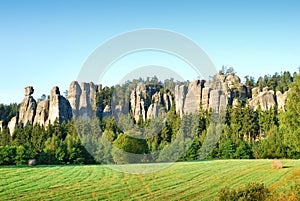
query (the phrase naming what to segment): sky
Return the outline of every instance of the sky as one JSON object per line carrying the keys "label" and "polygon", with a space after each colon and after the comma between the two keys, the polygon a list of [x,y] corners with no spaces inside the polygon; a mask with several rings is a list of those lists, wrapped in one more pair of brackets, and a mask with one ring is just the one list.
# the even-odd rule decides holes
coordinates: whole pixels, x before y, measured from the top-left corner
{"label": "sky", "polygon": [[[268,1],[222,1],[211,0],[163,1],[122,1],[110,0],[90,1],[20,0],[1,0],[0,6],[0,103],[8,104],[14,102],[20,103],[24,96],[24,87],[30,85],[34,87],[35,91],[33,96],[37,99],[43,94],[49,94],[53,86],[59,86],[61,93],[68,89],[70,82],[77,79],[81,69],[91,54],[102,44],[119,35],[134,30],[153,28],[167,30],[178,33],[195,42],[209,57],[218,70],[224,65],[234,67],[237,74],[242,78],[247,75],[257,78],[266,74],[280,73],[286,70],[293,72],[297,71],[300,64],[300,1]],[[198,78],[192,71],[186,70],[189,66],[177,58],[172,58],[164,53],[150,51],[138,53],[121,59],[114,64],[115,71],[109,72],[99,81],[104,85],[111,85],[116,84],[128,73],[139,66],[155,65],[172,67],[185,79],[191,80]]]}

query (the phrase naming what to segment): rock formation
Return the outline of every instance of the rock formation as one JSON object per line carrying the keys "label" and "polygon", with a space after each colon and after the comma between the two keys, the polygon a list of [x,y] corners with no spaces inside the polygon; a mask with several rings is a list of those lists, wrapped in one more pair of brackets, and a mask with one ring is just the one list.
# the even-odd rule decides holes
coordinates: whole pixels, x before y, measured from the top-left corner
{"label": "rock formation", "polygon": [[29,86],[30,87],[25,87],[25,97],[22,102],[19,110],[18,114],[9,121],[8,125],[11,135],[19,125],[26,126],[30,124],[36,125],[37,124],[46,126],[50,123],[52,124],[57,119],[61,123],[64,121],[69,121],[72,117],[72,109],[68,100],[67,100],[61,95],[58,87],[54,87],[51,91],[50,98],[49,100],[40,101],[37,106],[35,99],[31,96],[34,91],[33,87]]}
{"label": "rock formation", "polygon": [[163,94],[163,103],[162,103],[165,107],[168,112],[171,108],[173,103],[172,95],[169,93],[165,94]]}
{"label": "rock formation", "polygon": [[[59,87],[53,87],[49,100],[40,101],[38,105],[32,96],[34,90],[32,86],[25,87],[25,97],[22,102],[17,116],[12,118],[8,124],[11,135],[19,125],[38,124],[45,126],[53,123],[57,119],[59,123],[70,120],[73,116],[76,118],[81,116],[85,118],[92,117],[96,114],[100,117],[109,117],[113,115],[116,120],[121,113],[131,114],[135,121],[157,118],[163,111],[167,112],[171,109],[174,100],[176,106],[175,111],[182,117],[184,114],[196,112],[202,105],[202,109],[211,109],[217,113],[225,109],[228,104],[234,107],[238,106],[241,101],[244,104],[248,102],[251,107],[255,110],[260,106],[263,111],[271,108],[277,106],[278,110],[284,110],[287,95],[286,91],[283,95],[280,91],[274,92],[266,87],[262,91],[258,88],[248,88],[241,82],[239,77],[233,74],[227,75],[217,74],[209,81],[197,80],[193,81],[187,85],[176,85],[173,94],[168,89],[167,91],[159,85],[152,86],[140,83],[132,90],[130,96],[121,101],[112,102],[110,106],[103,102],[99,108],[96,107],[97,95],[101,95],[102,86],[91,83],[83,83],[79,84],[77,81],[73,81],[70,85],[67,99],[60,95]],[[0,131],[3,126],[0,121]]]}
{"label": "rock formation", "polygon": [[79,111],[80,99],[82,91],[80,86],[77,81],[72,81],[69,87],[68,93],[68,97],[67,98],[72,108],[72,110],[74,117],[78,117],[79,115]]}
{"label": "rock formation", "polygon": [[187,86],[182,85],[175,88],[175,93],[176,111],[181,115],[188,113],[192,113],[200,109],[200,104],[202,107],[202,109],[207,109],[211,108],[217,113],[221,110],[225,109],[228,104],[232,105],[234,98],[247,98],[247,89],[244,85],[240,83],[240,79],[238,76],[231,74],[227,76],[220,74],[216,74],[212,80],[207,81],[200,80],[196,80],[192,82]]}
{"label": "rock formation", "polygon": [[209,103],[210,93],[212,89],[209,87],[208,83],[205,83],[204,88],[202,90],[202,96],[201,100],[202,104],[202,108],[205,110],[209,108]]}
{"label": "rock formation", "polygon": [[178,86],[178,84],[175,88],[175,98],[176,108],[176,112],[180,114],[181,118],[183,116],[184,112],[184,108],[185,100],[188,89],[188,87],[184,85]]}
{"label": "rock formation", "polygon": [[[96,85],[93,83],[84,83],[84,82],[79,85],[77,81],[73,81],[70,85],[67,98],[71,105],[73,114],[76,118],[80,116],[85,118],[90,117],[90,118],[94,116],[97,109],[96,106],[96,97],[97,93],[101,91],[101,85]],[[104,109],[103,107],[102,110]]]}
{"label": "rock formation", "polygon": [[16,116],[12,118],[8,123],[8,127],[11,135],[13,135],[14,132],[17,127],[17,117]]}
{"label": "rock formation", "polygon": [[259,91],[258,89],[254,88],[252,90],[252,97],[253,98],[249,99],[249,104],[255,111],[259,105],[263,112],[264,111],[270,109],[273,107],[275,107],[276,103],[275,99],[274,92],[273,90],[268,90],[268,88],[264,88],[263,91]]}
{"label": "rock formation", "polygon": [[29,124],[33,124],[36,110],[37,105],[35,99],[31,96],[34,92],[34,90],[32,86],[28,86],[26,87],[25,88],[25,94],[24,92],[25,97],[22,102],[20,106],[19,114],[18,119],[18,124],[22,124],[25,126]]}
{"label": "rock formation", "polygon": [[195,80],[189,84],[186,96],[185,95],[184,105],[183,109],[184,113],[191,113],[199,109],[201,101],[202,94],[202,90],[204,86],[204,81],[202,80]]}
{"label": "rock formation", "polygon": [[68,121],[68,120],[72,119],[72,109],[70,104],[69,101],[62,96],[60,94],[59,88],[56,86],[52,88],[49,101],[49,113],[48,118],[46,124],[46,126],[48,122],[52,124],[53,124],[56,119],[61,123],[64,121]]}
{"label": "rock formation", "polygon": [[152,119],[158,116],[159,114],[159,108],[160,108],[158,104],[159,103],[154,103],[150,105],[147,111],[147,119]]}
{"label": "rock formation", "polygon": [[287,91],[284,93],[283,94],[279,91],[277,91],[276,94],[277,106],[279,111],[284,111],[285,109],[285,107],[287,95],[288,92]]}
{"label": "rock formation", "polygon": [[130,96],[130,107],[131,113],[136,122],[138,122],[141,117],[145,122],[146,118],[146,112],[147,108],[145,106],[145,101],[147,98],[147,94],[146,85],[142,83],[139,83],[137,87],[133,90]]}
{"label": "rock formation", "polygon": [[46,100],[39,102],[37,107],[36,114],[34,120],[34,125],[38,124],[41,125],[45,125],[48,119],[49,111],[49,100]]}
{"label": "rock formation", "polygon": [[135,120],[137,122],[142,118],[143,120],[155,118],[164,110],[166,112],[170,110],[173,103],[173,99],[172,96],[169,91],[164,92],[166,91],[162,90],[161,92],[161,87],[157,87],[149,86],[143,83],[138,83],[137,87],[131,92],[130,99],[129,108],[129,112],[131,115]]}

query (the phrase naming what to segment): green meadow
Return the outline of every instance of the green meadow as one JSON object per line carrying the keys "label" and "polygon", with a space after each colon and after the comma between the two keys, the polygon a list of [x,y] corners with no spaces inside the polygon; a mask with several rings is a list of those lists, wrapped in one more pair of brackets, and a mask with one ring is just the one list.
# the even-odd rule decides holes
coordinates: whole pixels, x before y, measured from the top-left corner
{"label": "green meadow", "polygon": [[[217,200],[219,189],[226,187],[236,188],[251,182],[264,183],[271,191],[282,194],[288,193],[295,184],[300,184],[300,160],[283,160],[283,169],[271,169],[271,160],[212,160],[214,161],[182,162],[175,163],[159,171],[145,174],[130,174],[114,170],[101,165],[55,166],[37,166],[33,167],[23,166],[2,166],[0,169],[1,173],[0,178],[0,200],[109,200]],[[134,165],[124,165],[124,168],[132,168],[140,164]],[[150,164],[154,166],[160,164]]]}

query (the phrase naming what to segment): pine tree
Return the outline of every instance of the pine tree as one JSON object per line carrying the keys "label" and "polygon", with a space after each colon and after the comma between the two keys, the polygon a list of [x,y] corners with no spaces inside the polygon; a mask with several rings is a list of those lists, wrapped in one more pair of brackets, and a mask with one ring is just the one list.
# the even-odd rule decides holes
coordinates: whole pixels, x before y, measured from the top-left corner
{"label": "pine tree", "polygon": [[288,155],[289,157],[300,158],[300,117],[299,119],[300,113],[300,77],[299,75],[295,75],[294,79],[294,83],[290,85],[290,90],[287,97],[286,106],[286,112],[284,112],[280,113],[280,127],[282,134],[283,132],[285,146],[286,145],[289,149],[287,150],[289,151]]}

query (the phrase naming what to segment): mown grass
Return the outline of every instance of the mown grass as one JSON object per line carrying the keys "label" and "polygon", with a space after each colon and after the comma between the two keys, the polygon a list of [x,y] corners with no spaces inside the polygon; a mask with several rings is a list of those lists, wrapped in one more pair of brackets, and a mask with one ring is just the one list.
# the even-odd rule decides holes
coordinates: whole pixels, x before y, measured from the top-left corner
{"label": "mown grass", "polygon": [[176,163],[160,171],[147,174],[129,174],[116,171],[100,165],[72,166],[54,166],[18,167],[12,166],[0,167],[0,200],[125,200],[216,200],[220,189],[227,186],[233,188],[252,182],[264,183],[271,191],[279,193],[288,193],[289,189],[296,183],[300,184],[300,160],[283,160],[284,169],[271,169],[272,160],[216,160],[214,161],[184,162]]}

